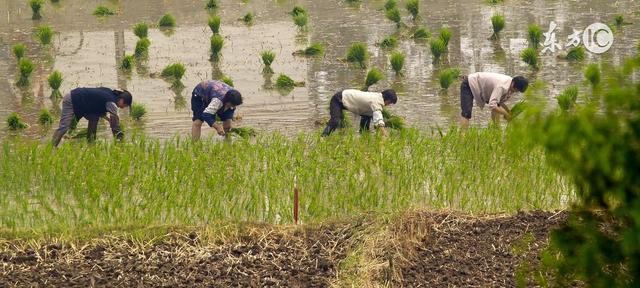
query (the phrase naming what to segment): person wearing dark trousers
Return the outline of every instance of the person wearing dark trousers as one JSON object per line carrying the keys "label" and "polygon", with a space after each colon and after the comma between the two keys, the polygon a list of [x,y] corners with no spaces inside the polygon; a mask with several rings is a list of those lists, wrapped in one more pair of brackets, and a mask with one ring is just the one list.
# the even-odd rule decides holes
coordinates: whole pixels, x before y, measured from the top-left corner
{"label": "person wearing dark trousers", "polygon": [[101,87],[98,88],[77,88],[68,93],[63,97],[60,123],[58,128],[54,133],[52,141],[54,146],[57,147],[65,133],[68,131],[73,121],[83,118],[88,119],[88,134],[87,136],[90,141],[95,139],[99,118],[108,118],[113,135],[119,140],[123,139],[124,135],[120,128],[118,113],[118,108],[124,108],[132,105],[132,95],[127,91],[113,90],[109,88]]}
{"label": "person wearing dark trousers", "polygon": [[499,123],[499,117],[502,116],[509,121],[511,117],[511,111],[505,103],[510,98],[517,92],[525,92],[528,86],[528,80],[522,76],[511,77],[503,74],[487,72],[477,72],[464,77],[460,87],[461,115],[461,127],[468,128],[470,119],[472,114],[472,110],[474,99],[477,106],[483,108],[487,103],[491,109],[492,115],[492,119],[495,123]]}
{"label": "person wearing dark trousers", "polygon": [[373,92],[367,92],[354,89],[348,89],[339,92],[332,96],[330,103],[330,119],[322,134],[324,136],[328,136],[339,126],[340,122],[343,118],[343,110],[348,110],[360,116],[360,132],[369,130],[371,123],[384,135],[386,135],[385,125],[382,113],[383,107],[397,103],[397,96],[394,90],[390,89],[382,91],[381,93]]}
{"label": "person wearing dark trousers", "polygon": [[[198,84],[194,89],[192,93],[191,104],[193,114],[192,121],[192,140],[200,140],[202,124],[206,122],[210,127],[214,128],[219,135],[223,136],[231,130],[231,125],[236,107],[243,103],[242,96],[239,91],[234,89],[222,81],[214,80],[208,80]],[[216,117],[221,118],[222,126],[216,123]]]}

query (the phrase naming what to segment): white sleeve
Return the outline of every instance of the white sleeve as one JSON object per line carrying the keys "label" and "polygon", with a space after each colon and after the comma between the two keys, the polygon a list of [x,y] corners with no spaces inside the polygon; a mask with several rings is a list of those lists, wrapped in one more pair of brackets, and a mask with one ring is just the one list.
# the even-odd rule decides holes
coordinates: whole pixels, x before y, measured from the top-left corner
{"label": "white sleeve", "polygon": [[209,105],[204,109],[203,113],[206,113],[215,115],[216,113],[222,106],[223,105],[221,100],[217,98],[213,98]]}
{"label": "white sleeve", "polygon": [[382,111],[378,110],[373,112],[373,117],[372,122],[373,120],[374,127],[384,127],[385,125],[383,117]]}

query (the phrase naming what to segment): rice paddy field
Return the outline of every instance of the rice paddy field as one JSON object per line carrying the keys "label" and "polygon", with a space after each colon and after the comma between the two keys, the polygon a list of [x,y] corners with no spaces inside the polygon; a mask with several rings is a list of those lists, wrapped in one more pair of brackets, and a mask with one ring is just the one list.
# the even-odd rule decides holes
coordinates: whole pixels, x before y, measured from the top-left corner
{"label": "rice paddy field", "polygon": [[[546,102],[545,111],[568,110],[596,92],[587,85],[601,81],[597,63],[619,64],[637,54],[639,4],[633,1],[428,1],[422,0],[306,1],[210,0],[160,1],[0,0],[0,165],[0,287],[174,287],[504,287],[544,285],[549,273],[530,268],[541,262],[539,254],[548,244],[549,232],[566,220],[569,207],[579,198],[573,181],[552,167],[525,119],[490,126],[490,111],[475,108],[470,130],[458,130],[460,76],[483,70],[525,76],[532,81],[531,91],[508,101],[509,106],[527,97],[528,106]],[[127,136],[124,142],[112,141],[106,121],[99,125],[98,142],[88,143],[77,130],[56,149],[49,141],[60,117],[60,97],[76,87],[108,86],[132,91],[135,105],[120,112]],[[393,87],[400,100],[387,111],[399,116],[404,129],[391,129],[388,138],[374,133],[356,133],[357,116],[347,118],[348,127],[326,138],[319,135],[328,118],[328,101],[334,93],[347,87],[377,91]],[[241,91],[245,104],[239,106],[234,126],[251,128],[225,139],[204,127],[203,141],[191,142],[190,90],[205,79],[220,79]],[[616,37],[609,51],[601,55],[564,47],[568,35],[595,22],[607,23]],[[558,25],[559,52],[541,53],[540,44],[552,20]],[[81,119],[78,130],[87,125]]]}

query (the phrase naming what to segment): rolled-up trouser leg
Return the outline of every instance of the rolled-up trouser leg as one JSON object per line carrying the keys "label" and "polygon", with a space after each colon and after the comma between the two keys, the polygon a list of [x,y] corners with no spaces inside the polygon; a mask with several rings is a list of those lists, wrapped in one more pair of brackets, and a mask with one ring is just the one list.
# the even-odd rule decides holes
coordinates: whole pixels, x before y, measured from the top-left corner
{"label": "rolled-up trouser leg", "polygon": [[87,138],[88,142],[92,142],[95,141],[96,137],[97,129],[98,122],[100,118],[100,115],[90,114],[91,115],[86,115],[85,117],[88,121]]}
{"label": "rolled-up trouser leg", "polygon": [[364,131],[369,131],[370,129],[370,124],[373,117],[372,116],[362,115],[361,114],[360,125],[360,133],[362,133]]}
{"label": "rolled-up trouser leg", "polygon": [[344,106],[342,102],[342,92],[338,92],[331,98],[330,105],[330,119],[327,125],[322,134],[324,136],[331,134],[338,126],[343,116],[343,112]]}
{"label": "rolled-up trouser leg", "polygon": [[58,129],[54,132],[52,140],[53,141],[53,145],[57,147],[59,143],[64,135],[69,129],[73,120],[74,120],[75,116],[73,108],[70,92],[63,97],[61,114],[60,123]]}
{"label": "rolled-up trouser leg", "polygon": [[472,110],[474,97],[470,88],[468,81],[469,80],[465,77],[460,86],[460,90],[461,112],[461,116],[466,119],[470,119],[472,114]]}

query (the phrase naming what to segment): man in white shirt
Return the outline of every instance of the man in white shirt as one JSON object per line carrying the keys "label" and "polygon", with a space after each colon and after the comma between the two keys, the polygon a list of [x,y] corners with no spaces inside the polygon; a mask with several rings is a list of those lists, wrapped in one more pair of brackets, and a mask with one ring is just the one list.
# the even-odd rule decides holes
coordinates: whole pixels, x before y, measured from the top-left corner
{"label": "man in white shirt", "polygon": [[368,130],[371,122],[384,135],[386,135],[385,125],[382,113],[383,107],[397,103],[397,96],[394,90],[390,89],[382,91],[381,93],[373,92],[366,92],[354,89],[348,89],[337,93],[331,98],[330,105],[330,114],[331,118],[323,132],[322,136],[329,136],[338,126],[343,117],[343,110],[345,109],[361,116],[360,127],[361,130]]}
{"label": "man in white shirt", "polygon": [[509,99],[517,92],[525,92],[528,86],[528,80],[522,76],[511,77],[503,74],[487,72],[477,72],[464,77],[460,87],[461,93],[460,97],[461,101],[461,127],[467,128],[472,114],[472,110],[474,99],[477,106],[483,108],[487,103],[491,109],[493,122],[498,122],[501,115],[509,121],[511,117],[510,109],[506,106],[505,102]]}

